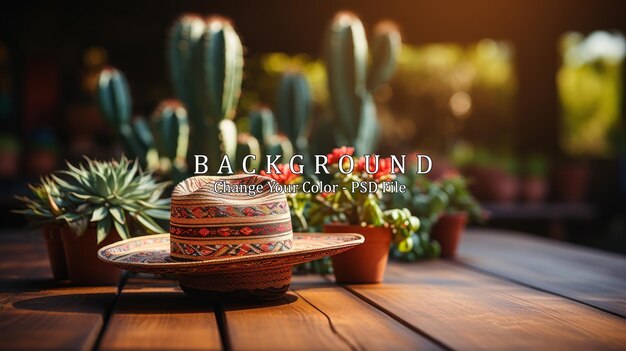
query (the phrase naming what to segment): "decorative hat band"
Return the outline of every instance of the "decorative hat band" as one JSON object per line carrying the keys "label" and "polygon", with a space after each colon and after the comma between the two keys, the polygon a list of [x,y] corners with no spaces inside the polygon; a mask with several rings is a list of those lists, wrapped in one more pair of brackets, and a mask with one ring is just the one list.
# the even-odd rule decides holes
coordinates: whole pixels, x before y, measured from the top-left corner
{"label": "decorative hat band", "polygon": [[[218,177],[202,176],[189,178],[177,185],[172,193],[170,229],[171,257],[193,260],[203,260],[226,257],[250,255],[290,250],[293,246],[291,219],[286,197],[284,193],[271,193],[269,184],[276,181],[269,178],[253,175],[241,175],[228,177]],[[217,191],[215,185],[217,181],[237,185],[257,186],[262,189],[253,196],[243,193],[225,193]]]}

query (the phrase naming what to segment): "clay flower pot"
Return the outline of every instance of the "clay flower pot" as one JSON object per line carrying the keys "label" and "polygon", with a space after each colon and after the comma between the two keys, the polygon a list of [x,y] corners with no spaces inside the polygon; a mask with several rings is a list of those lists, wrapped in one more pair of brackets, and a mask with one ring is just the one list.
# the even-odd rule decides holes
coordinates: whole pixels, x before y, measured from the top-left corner
{"label": "clay flower pot", "polygon": [[554,178],[554,186],[557,200],[567,202],[576,203],[583,202],[587,194],[589,180],[591,172],[589,164],[583,163],[578,164],[570,164],[562,166],[555,171]]}
{"label": "clay flower pot", "polygon": [[465,228],[467,222],[468,216],[466,212],[456,212],[454,213],[447,213],[441,216],[433,226],[431,234],[432,238],[438,241],[441,246],[441,251],[442,257],[450,258],[455,256],[459,241]]}
{"label": "clay flower pot", "polygon": [[46,243],[50,265],[53,274],[53,278],[57,280],[64,280],[68,279],[68,275],[65,252],[61,235],[61,227],[57,224],[47,224],[42,229]]}
{"label": "clay flower pot", "polygon": [[348,251],[331,257],[335,278],[338,283],[378,283],[382,282],[388,259],[389,250],[392,238],[392,234],[391,229],[384,227],[365,227],[356,225],[334,224],[329,224],[324,226],[324,233],[357,233],[362,235],[366,238],[364,243]]}
{"label": "clay flower pot", "polygon": [[98,259],[97,254],[98,249],[105,246],[113,243],[122,239],[115,230],[111,231],[103,242],[97,245],[96,227],[89,227],[82,236],[78,237],[67,228],[65,226],[62,230],[63,245],[65,250],[69,278],[73,284],[84,285],[117,285],[123,271]]}
{"label": "clay flower pot", "polygon": [[470,184],[470,190],[479,200],[488,202],[503,203],[512,203],[516,198],[519,191],[519,186],[517,178],[496,167],[478,166],[468,167],[466,171],[467,176],[473,180]]}
{"label": "clay flower pot", "polygon": [[521,183],[521,195],[524,201],[531,203],[540,203],[544,201],[546,197],[548,190],[548,186],[547,181],[543,178],[532,177],[524,179]]}

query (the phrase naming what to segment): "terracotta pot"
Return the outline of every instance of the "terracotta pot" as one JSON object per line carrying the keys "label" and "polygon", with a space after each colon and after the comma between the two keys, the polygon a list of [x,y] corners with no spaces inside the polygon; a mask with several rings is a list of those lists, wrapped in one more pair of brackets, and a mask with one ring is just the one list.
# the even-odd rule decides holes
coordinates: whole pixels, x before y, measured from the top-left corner
{"label": "terracotta pot", "polygon": [[392,236],[391,229],[383,227],[365,227],[354,225],[334,224],[324,225],[324,233],[357,233],[362,235],[366,238],[364,243],[352,249],[340,254],[331,257],[335,278],[338,283],[378,283],[382,282],[387,263]]}
{"label": "terracotta pot", "polygon": [[496,167],[490,167],[474,166],[466,169],[465,173],[471,180],[469,187],[471,192],[478,199],[485,202],[510,203],[515,200],[519,192],[519,186],[517,178]]}
{"label": "terracotta pot", "polygon": [[42,229],[46,243],[50,265],[53,274],[53,278],[57,280],[64,280],[68,279],[68,275],[65,252],[61,235],[61,227],[57,224],[47,224]]}
{"label": "terracotta pot", "polygon": [[438,241],[441,246],[442,257],[450,258],[455,256],[459,242],[466,225],[468,217],[467,212],[457,212],[455,213],[447,213],[441,216],[432,228],[431,235],[434,240]]}
{"label": "terracotta pot", "polygon": [[105,263],[97,258],[97,253],[98,249],[122,239],[115,230],[112,230],[101,244],[97,245],[96,227],[89,227],[82,236],[78,237],[65,226],[62,230],[63,243],[66,255],[67,265],[69,278],[73,284],[86,285],[117,285],[121,276],[122,270],[111,265]]}
{"label": "terracotta pot", "polygon": [[525,178],[521,183],[521,195],[523,200],[527,202],[534,203],[540,203],[544,201],[546,197],[548,190],[548,186],[546,180],[542,178]]}
{"label": "terracotta pot", "polygon": [[586,199],[588,184],[591,172],[588,164],[580,163],[582,164],[571,164],[562,166],[555,171],[554,178],[554,187],[557,200],[567,202],[581,202]]}

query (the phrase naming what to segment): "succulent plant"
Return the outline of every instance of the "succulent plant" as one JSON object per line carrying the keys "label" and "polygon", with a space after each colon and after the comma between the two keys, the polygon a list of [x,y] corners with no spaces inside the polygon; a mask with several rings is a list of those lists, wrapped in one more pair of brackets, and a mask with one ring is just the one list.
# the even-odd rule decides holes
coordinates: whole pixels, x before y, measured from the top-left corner
{"label": "succulent plant", "polygon": [[22,214],[32,223],[41,225],[58,222],[57,217],[61,215],[67,210],[69,203],[62,198],[58,186],[50,177],[46,176],[41,178],[39,184],[33,185],[29,184],[28,186],[32,193],[33,197],[19,196],[15,197],[26,207],[12,212]]}
{"label": "succulent plant", "polygon": [[235,116],[235,112],[241,89],[243,66],[243,48],[240,40],[230,21],[222,17],[215,16],[204,19],[195,15],[184,15],[178,19],[171,31],[169,46],[170,70],[176,93],[187,109],[191,126],[190,153],[208,155],[210,171],[217,172],[223,153],[235,160],[237,145],[237,130],[232,120]]}
{"label": "succulent plant", "polygon": [[[327,33],[326,54],[325,62],[328,72],[328,86],[335,119],[337,123],[337,139],[340,144],[354,145],[356,150],[360,154],[367,154],[372,152],[377,143],[379,128],[377,120],[376,109],[372,94],[392,76],[401,46],[401,36],[396,26],[391,22],[382,22],[375,26],[371,50],[368,54],[368,44],[363,25],[357,16],[348,12],[341,12],[336,15],[331,23]],[[368,56],[371,57],[368,70]]]}
{"label": "succulent plant", "polygon": [[304,170],[313,168],[307,166],[312,164],[308,140],[311,122],[312,102],[311,89],[305,76],[298,72],[285,72],[282,76],[279,84],[276,109],[279,129],[290,141],[294,148],[296,154],[303,155]]}
{"label": "succulent plant", "polygon": [[169,219],[170,198],[161,199],[164,190],[169,186],[168,182],[157,183],[151,173],[144,173],[139,167],[138,162],[132,162],[124,157],[119,161],[103,162],[87,159],[87,168],[82,163],[77,167],[67,162],[69,170],[58,172],[63,178],[52,173],[51,178],[58,187],[59,194],[66,202],[57,218],[65,221],[74,233],[78,236],[82,235],[90,223],[95,223],[97,230],[97,243],[102,242],[113,227],[122,239],[128,239],[135,230],[131,230],[131,224],[149,233],[161,233],[165,231],[154,219]]}

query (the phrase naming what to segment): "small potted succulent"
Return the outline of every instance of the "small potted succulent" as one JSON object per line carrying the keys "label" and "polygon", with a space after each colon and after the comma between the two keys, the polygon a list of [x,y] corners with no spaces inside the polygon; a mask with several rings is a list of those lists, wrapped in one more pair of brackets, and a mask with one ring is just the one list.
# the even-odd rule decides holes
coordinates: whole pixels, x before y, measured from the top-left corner
{"label": "small potted succulent", "polygon": [[39,184],[33,185],[29,184],[29,188],[32,193],[32,197],[20,196],[15,196],[19,201],[23,203],[25,208],[12,212],[23,214],[28,220],[31,225],[41,227],[45,238],[50,264],[54,279],[60,280],[64,280],[68,278],[64,247],[60,234],[60,230],[62,222],[57,217],[62,214],[62,209],[67,208],[68,204],[61,196],[57,184],[49,177],[42,177]]}
{"label": "small potted succulent", "polygon": [[548,167],[546,159],[539,155],[534,155],[529,158],[526,165],[523,179],[521,181],[521,196],[524,201],[531,203],[540,203],[545,200],[548,192],[548,180],[547,182]]}
{"label": "small potted succulent", "polygon": [[441,245],[441,256],[446,257],[454,257],[459,242],[468,220],[482,221],[486,216],[476,200],[469,191],[466,179],[455,172],[451,172],[444,175],[436,181],[431,181],[424,177],[420,177],[413,182],[411,204],[410,208],[421,220],[425,231],[430,232],[431,237]]}
{"label": "small potted succulent", "polygon": [[116,284],[119,280],[121,271],[98,260],[96,253],[99,248],[119,240],[129,238],[133,235],[160,233],[165,232],[156,220],[169,218],[169,209],[170,199],[160,199],[169,182],[157,182],[150,173],[145,173],[140,170],[137,163],[123,158],[119,161],[101,162],[87,159],[87,167],[81,164],[77,167],[68,163],[68,170],[51,174],[50,178],[57,188],[59,201],[51,201],[55,223],[60,223],[60,232],[66,257],[68,274],[73,284]]}
{"label": "small potted succulent", "polygon": [[[376,158],[370,157],[369,170],[379,169],[373,174],[366,172],[365,158],[353,157],[354,148],[342,147],[328,155],[329,170],[333,177],[329,184],[337,184],[338,192],[315,194],[311,203],[309,222],[314,225],[323,225],[325,233],[352,232],[362,234],[365,238],[365,243],[349,251],[332,257],[332,262],[336,281],[342,283],[377,283],[382,281],[386,268],[391,242],[401,251],[406,252],[411,250],[413,245],[412,234],[419,229],[420,223],[419,219],[411,214],[408,209],[394,209],[384,210],[381,192],[350,192],[353,182],[373,181],[380,184],[394,179],[395,175],[391,173],[391,164],[389,159],[380,159],[376,166]],[[339,162],[353,163],[354,167],[350,173],[339,172]]]}

